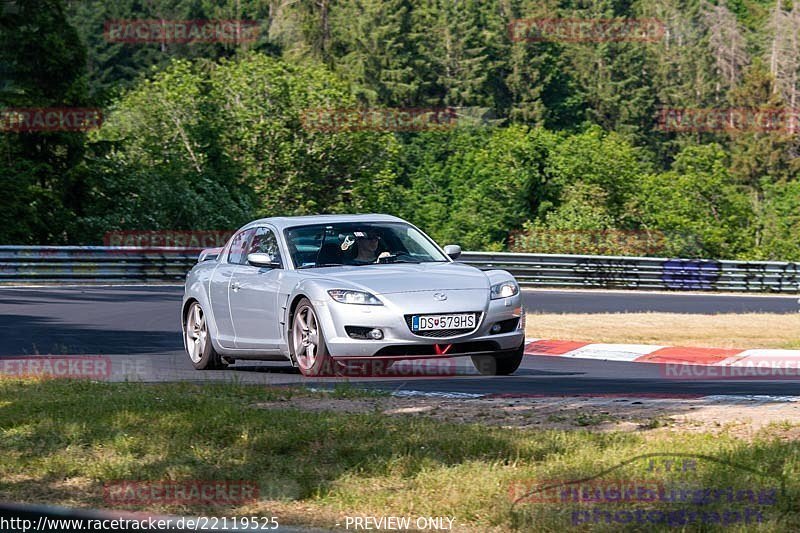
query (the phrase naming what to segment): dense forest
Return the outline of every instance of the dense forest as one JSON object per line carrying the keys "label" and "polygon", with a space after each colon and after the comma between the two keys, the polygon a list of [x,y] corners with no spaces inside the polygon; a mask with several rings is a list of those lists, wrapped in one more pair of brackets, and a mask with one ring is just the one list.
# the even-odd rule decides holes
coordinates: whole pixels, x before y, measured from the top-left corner
{"label": "dense forest", "polygon": [[[103,126],[84,132],[0,132],[0,242],[7,244],[100,244],[106,232],[118,230],[228,230],[258,216],[348,212],[387,212],[409,219],[442,243],[458,243],[468,249],[800,260],[800,148],[793,123],[786,127],[670,131],[659,118],[674,109],[796,109],[800,83],[800,5],[788,0],[560,0],[5,0],[0,3],[0,113],[2,109],[72,107],[103,109]],[[451,127],[426,131],[315,131],[302,125],[307,109],[448,108],[456,118]],[[116,42],[104,32],[108,22],[135,19],[257,21],[256,38],[229,42]],[[521,39],[508,29],[518,19],[658,20],[664,30],[656,39]]]}

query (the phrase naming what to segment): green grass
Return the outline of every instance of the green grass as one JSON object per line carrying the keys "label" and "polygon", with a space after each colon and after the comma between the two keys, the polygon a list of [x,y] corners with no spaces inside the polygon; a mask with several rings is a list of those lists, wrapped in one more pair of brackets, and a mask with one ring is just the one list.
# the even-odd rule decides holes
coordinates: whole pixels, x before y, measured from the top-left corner
{"label": "green grass", "polygon": [[575,418],[574,423],[579,426],[592,426],[601,425],[605,423],[618,421],[619,419],[606,413],[579,413]]}
{"label": "green grass", "polygon": [[[642,454],[685,453],[710,457],[693,459],[695,468],[685,471],[666,470],[660,457],[653,472],[648,459],[636,459],[600,477],[605,480],[656,480],[668,487],[764,489],[772,486],[780,489],[774,505],[759,507],[766,521],[759,526],[725,526],[725,530],[787,531],[800,528],[797,500],[800,495],[800,445],[763,436],[749,443],[727,434],[674,434],[664,430],[630,433],[592,432],[592,427],[567,431],[516,429],[439,422],[428,418],[387,416],[376,412],[349,415],[332,411],[308,412],[290,408],[296,396],[355,397],[359,393],[348,388],[332,393],[311,393],[302,389],[268,388],[238,384],[144,384],[0,380],[0,499],[94,507],[103,507],[103,484],[121,480],[246,480],[258,483],[263,501],[243,507],[152,506],[147,511],[231,515],[239,512],[277,514],[283,523],[300,522],[332,527],[331,517],[347,514],[457,517],[455,523],[477,531],[508,530],[562,531],[573,527],[573,510],[682,509],[743,509],[742,502],[719,506],[688,504],[595,504],[581,507],[557,502],[512,504],[511,487],[539,480],[575,480],[595,475]],[[716,530],[694,524],[682,528],[633,525],[628,530]],[[621,524],[602,524],[592,526],[593,530],[627,530]],[[281,409],[259,409],[257,403],[281,401]]]}

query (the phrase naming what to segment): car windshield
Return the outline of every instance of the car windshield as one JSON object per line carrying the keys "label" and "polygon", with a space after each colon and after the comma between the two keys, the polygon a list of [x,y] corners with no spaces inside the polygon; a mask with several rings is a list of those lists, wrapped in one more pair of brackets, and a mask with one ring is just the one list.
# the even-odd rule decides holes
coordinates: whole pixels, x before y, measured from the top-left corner
{"label": "car windshield", "polygon": [[427,236],[408,224],[385,222],[360,222],[356,223],[340,223],[313,225],[296,227],[285,230],[286,240],[295,268],[316,268],[328,266],[406,263],[447,262],[447,258]]}

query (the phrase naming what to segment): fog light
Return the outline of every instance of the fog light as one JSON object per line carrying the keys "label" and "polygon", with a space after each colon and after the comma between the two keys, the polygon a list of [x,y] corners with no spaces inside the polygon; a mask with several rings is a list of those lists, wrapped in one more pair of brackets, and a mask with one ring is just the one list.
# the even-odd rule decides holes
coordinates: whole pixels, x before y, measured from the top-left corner
{"label": "fog light", "polygon": [[383,334],[382,330],[378,329],[372,329],[369,333],[370,337],[375,340],[379,340],[383,338]]}
{"label": "fog light", "polygon": [[496,333],[500,332],[502,328],[500,324],[498,323],[492,326],[490,331],[492,332],[490,333]]}

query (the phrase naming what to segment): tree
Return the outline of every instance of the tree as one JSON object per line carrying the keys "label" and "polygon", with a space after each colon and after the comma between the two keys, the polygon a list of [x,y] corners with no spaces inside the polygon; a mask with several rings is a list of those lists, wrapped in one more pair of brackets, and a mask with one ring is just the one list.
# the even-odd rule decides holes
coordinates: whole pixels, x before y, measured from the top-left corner
{"label": "tree", "polygon": [[716,100],[720,101],[723,94],[728,90],[738,84],[743,68],[749,61],[742,29],[735,16],[723,5],[715,5],[703,3],[703,18],[708,31],[708,44],[709,50],[714,60],[716,81],[715,90]]}
{"label": "tree", "polygon": [[650,171],[652,167],[644,151],[633,146],[620,134],[604,132],[600,127],[595,126],[582,133],[564,137],[562,141],[556,145],[548,161],[549,188],[552,189],[551,197],[559,198],[570,185],[582,183],[598,187],[605,192],[607,212],[619,227],[629,227],[633,222],[628,215],[627,206],[629,200],[637,189],[640,177]]}
{"label": "tree", "polygon": [[429,84],[420,73],[426,67],[418,56],[417,36],[412,27],[412,9],[410,0],[364,0],[356,2],[346,2],[331,14],[337,22],[337,56],[333,66],[341,76],[352,83],[359,100],[372,106],[407,106],[422,105],[422,95]]}
{"label": "tree", "polygon": [[666,172],[649,174],[644,177],[631,205],[645,229],[656,229],[665,232],[669,243],[668,253],[679,257],[736,258],[744,254],[752,247],[754,214],[746,196],[740,192],[734,184],[728,168],[729,161],[721,145],[711,145],[687,147],[678,155],[671,170]]}
{"label": "tree", "polygon": [[[785,124],[763,122],[755,124],[747,124],[748,130],[739,132],[734,131],[730,142],[731,162],[731,177],[749,193],[753,210],[757,213],[762,213],[764,209],[764,186],[771,183],[777,183],[790,178],[796,171],[800,161],[794,156],[796,141],[785,128]],[[784,108],[781,96],[774,91],[774,80],[760,61],[756,61],[746,70],[742,84],[731,91],[730,98],[735,107],[748,109],[750,116],[761,110],[769,111]],[[760,246],[761,235],[757,231],[754,243],[756,247]]]}
{"label": "tree", "polygon": [[[85,170],[82,164],[84,149],[84,134],[80,132],[55,131],[51,132],[0,132],[0,186],[3,192],[0,208],[0,241],[19,244],[36,243],[64,244],[75,238],[75,219],[84,214]],[[19,3],[16,10],[0,12],[0,62],[5,72],[5,83],[0,98],[0,108],[49,108],[84,107],[88,104],[85,73],[86,53],[74,28],[67,23],[61,0],[37,0]]]}
{"label": "tree", "polygon": [[396,148],[390,135],[371,132],[316,132],[302,121],[304,111],[347,107],[355,104],[346,87],[322,66],[295,67],[259,53],[250,53],[237,60],[225,60],[210,66],[203,62],[174,61],[169,68],[139,85],[117,102],[103,127],[93,138],[97,158],[92,166],[97,169],[94,182],[95,216],[85,222],[93,228],[136,229],[182,228],[231,229],[254,217],[390,209],[396,191],[392,162]]}
{"label": "tree", "polygon": [[800,261],[800,240],[798,236],[800,232],[800,182],[796,181],[781,183],[766,183],[764,187],[765,197],[763,210],[759,218],[761,237],[759,245],[753,254],[754,258],[769,260],[790,261]]}
{"label": "tree", "polygon": [[[798,69],[800,69],[800,41],[797,34],[800,30],[800,8],[794,3],[787,12],[783,0],[776,0],[767,28],[771,35],[771,40],[769,50],[769,68],[771,76],[774,80],[773,91],[780,94],[793,110],[798,106]],[[798,129],[797,120],[793,117],[788,126],[790,135],[796,133]]]}
{"label": "tree", "polygon": [[491,81],[495,78],[498,61],[492,55],[492,49],[487,45],[502,36],[502,26],[496,18],[489,18],[483,8],[483,2],[474,0],[421,0],[414,10],[414,33],[419,36],[419,53],[426,81],[430,81],[430,87],[425,96],[427,104],[451,106],[473,106],[494,107],[493,93],[490,89]]}
{"label": "tree", "polygon": [[511,232],[532,216],[532,211],[541,194],[545,181],[546,160],[555,140],[553,135],[541,129],[530,129],[521,125],[492,130],[475,128],[457,130],[449,134],[433,133],[421,135],[410,152],[416,155],[413,159],[407,158],[404,165],[408,178],[406,207],[402,214],[428,231],[440,242],[457,242],[469,249],[503,249]]}
{"label": "tree", "polygon": [[240,168],[222,149],[213,120],[214,107],[208,105],[207,70],[185,60],[175,60],[169,68],[140,84],[111,106],[103,127],[91,135],[91,214],[82,220],[86,233],[98,241],[105,231],[132,229],[139,230],[172,229],[234,229],[252,217],[256,200],[251,190],[239,180]]}
{"label": "tree", "polygon": [[[140,79],[167,67],[173,59],[206,60],[212,61],[223,58],[229,58],[254,49],[278,55],[280,51],[269,35],[271,25],[274,21],[273,14],[284,0],[152,0],[145,2],[137,0],[121,0],[110,2],[99,0],[67,1],[69,21],[76,27],[89,53],[88,69],[90,94],[95,101],[106,103],[121,95],[124,91],[133,88]],[[167,40],[160,42],[117,42],[106,35],[106,23],[113,21],[163,20],[171,21],[234,20],[262,21],[255,39],[233,40],[221,40],[217,42],[194,42],[184,43]]]}
{"label": "tree", "polygon": [[[569,60],[569,75],[580,88],[587,106],[587,118],[607,130],[620,133],[637,143],[641,143],[651,131],[656,109],[656,94],[654,86],[650,83],[651,75],[647,58],[647,42],[616,41],[608,34],[589,42],[577,42],[565,47],[565,53]],[[566,5],[575,5],[575,9],[564,15],[573,18],[602,19],[620,19],[630,15],[627,3],[603,0],[589,4],[570,2]]]}
{"label": "tree", "polygon": [[558,129],[573,128],[587,118],[583,109],[586,104],[584,91],[571,75],[570,58],[565,53],[565,44],[552,41],[541,41],[529,39],[524,30],[529,19],[550,18],[557,7],[553,2],[538,2],[524,1],[519,5],[511,5],[504,7],[503,15],[507,30],[501,42],[507,44],[496,53],[498,58],[505,58],[500,67],[505,74],[505,81],[510,101],[508,115],[512,121]]}
{"label": "tree", "polygon": [[380,194],[387,198],[393,187],[391,167],[394,138],[389,134],[366,131],[315,132],[303,122],[303,114],[309,110],[331,110],[353,108],[356,103],[347,86],[327,70],[318,65],[291,66],[285,62],[259,54],[251,54],[236,62],[225,61],[211,72],[209,100],[224,151],[241,169],[242,178],[260,197],[259,214],[309,214],[323,212],[331,213],[375,207],[375,203],[360,196],[379,183],[385,191]]}

